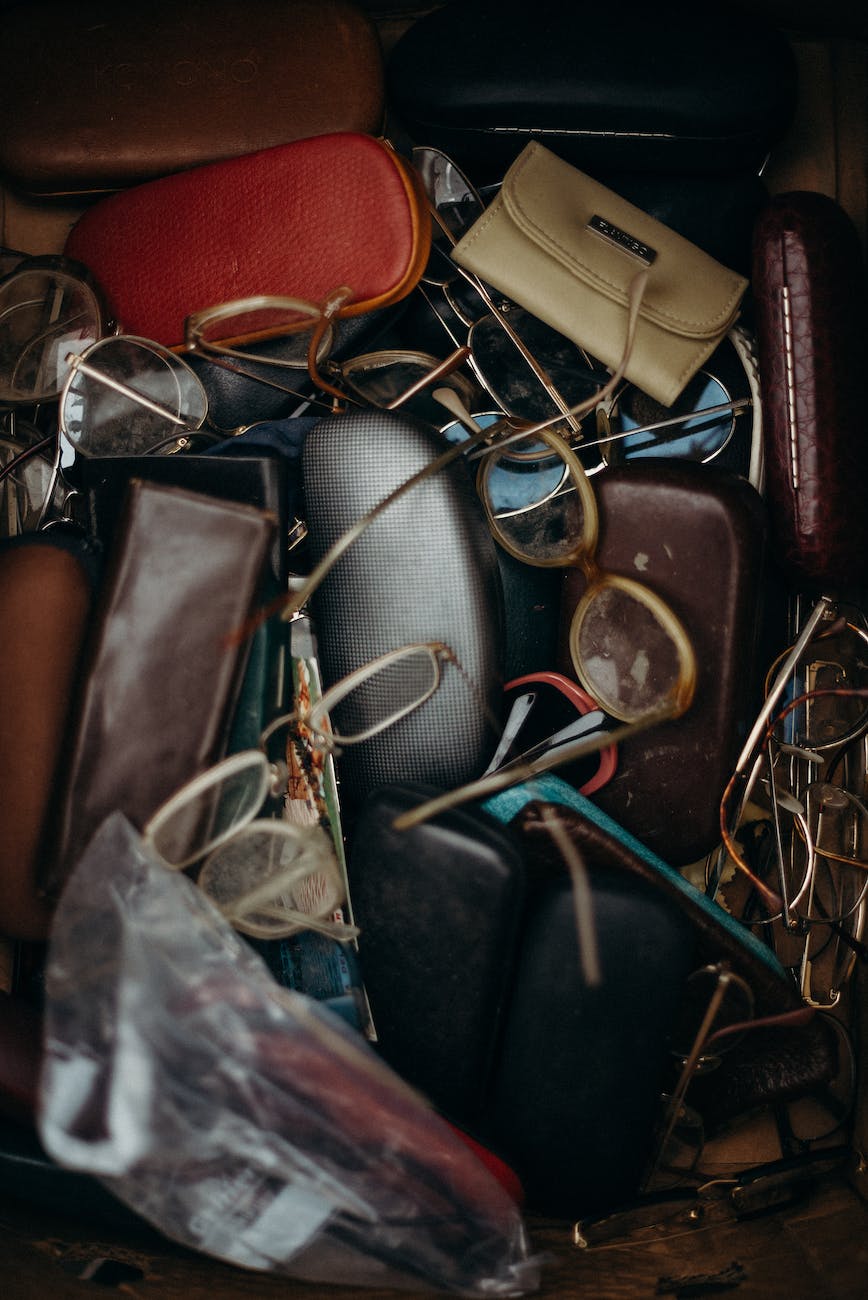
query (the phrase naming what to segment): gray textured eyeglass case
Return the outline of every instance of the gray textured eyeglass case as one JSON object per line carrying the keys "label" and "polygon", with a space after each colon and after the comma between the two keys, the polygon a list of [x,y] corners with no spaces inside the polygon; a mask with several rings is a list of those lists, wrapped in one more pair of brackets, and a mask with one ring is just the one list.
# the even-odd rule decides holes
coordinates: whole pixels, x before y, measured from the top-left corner
{"label": "gray textured eyeglass case", "polygon": [[[481,774],[499,737],[505,639],[501,579],[493,542],[467,466],[460,460],[416,485],[392,504],[353,543],[316,592],[312,604],[324,681],[327,686],[379,655],[412,642],[438,640],[452,647],[462,668],[445,663],[439,688],[422,706],[372,739],[346,747],[338,762],[344,802],[350,810],[380,785],[413,780],[448,789]],[[449,445],[427,424],[397,413],[365,410],[324,418],[306,436],[302,466],[311,555],[314,563],[357,520],[393,490],[431,462]],[[342,730],[364,727],[366,720],[348,698],[336,711],[332,722]]]}

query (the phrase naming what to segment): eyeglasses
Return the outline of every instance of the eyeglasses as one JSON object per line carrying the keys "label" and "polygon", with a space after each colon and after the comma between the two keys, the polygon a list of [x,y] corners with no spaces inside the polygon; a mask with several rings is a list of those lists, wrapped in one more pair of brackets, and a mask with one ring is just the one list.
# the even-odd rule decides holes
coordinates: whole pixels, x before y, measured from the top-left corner
{"label": "eyeglasses", "polygon": [[[527,461],[493,449],[481,464],[479,489],[495,538],[522,562],[544,566],[577,565],[586,574],[587,584],[573,614],[569,631],[569,647],[576,676],[595,702],[622,726],[606,723],[600,729],[533,758],[490,773],[462,787],[432,798],[396,818],[395,829],[407,829],[462,803],[484,800],[503,790],[618,743],[685,712],[694,697],[697,667],[690,637],[672,610],[655,592],[634,580],[602,571],[594,560],[598,519],[594,494],[578,459],[558,434],[543,428],[535,433]],[[527,475],[537,485],[536,500],[528,506]],[[518,474],[523,480],[517,493],[512,480]]]}
{"label": "eyeglasses", "polygon": [[53,478],[52,455],[56,440],[55,435],[44,435],[34,426],[20,418],[14,412],[8,414],[7,419],[0,428],[0,537],[11,537],[38,529]]}
{"label": "eyeglasses", "polygon": [[100,292],[93,279],[81,264],[61,256],[26,257],[0,280],[0,403],[15,405],[36,405],[56,400],[64,382],[67,353],[80,351],[105,334],[110,326]]}
{"label": "eyeglasses", "polygon": [[[508,706],[500,742],[483,776],[517,762],[525,764],[578,738],[605,727],[607,721],[591,696],[574,681],[560,673],[547,670],[523,675],[505,684],[505,702]],[[617,764],[617,748],[613,744],[592,757],[596,762],[569,765],[561,773],[581,794],[590,795],[601,789],[613,777]]]}
{"label": "eyeglasses", "polygon": [[[728,907],[748,924],[765,926],[781,962],[792,970],[805,1000],[811,1006],[834,1007],[858,957],[868,958],[861,944],[868,908],[868,806],[865,802],[868,682],[863,665],[868,634],[861,619],[848,618],[829,598],[818,599],[795,643],[774,661],[766,682],[767,699],[721,801],[722,852],[710,872],[708,893],[725,887]],[[720,882],[726,862],[738,869],[744,888]],[[747,810],[758,802],[769,810],[742,825]]]}
{"label": "eyeglasses", "polygon": [[759,381],[752,342],[743,328],[733,328],[670,409],[662,407],[628,382],[588,407],[595,412],[594,436],[590,438],[583,421],[573,418],[572,408],[605,386],[609,372],[584,350],[453,262],[448,253],[484,210],[483,200],[449,157],[434,148],[415,148],[412,158],[426,185],[435,226],[430,263],[419,290],[455,345],[460,344],[465,328],[471,368],[496,405],[508,415],[533,422],[547,420],[563,434],[569,429],[571,441],[589,473],[605,465],[650,455],[702,461],[720,460],[761,489],[763,475]]}
{"label": "eyeglasses", "polygon": [[[569,395],[562,392],[523,334],[523,329],[513,326],[514,317],[542,333],[548,328],[511,304],[473,273],[451,261],[449,253],[484,208],[481,198],[454,162],[440,151],[426,146],[413,148],[412,159],[428,195],[432,222],[432,251],[423,281],[443,288],[459,278],[468,284],[484,305],[485,316],[476,309],[473,330],[486,322],[507,341],[508,369],[534,376],[529,391],[531,403],[543,396],[544,405],[541,411],[536,404],[514,412],[506,405],[503,409],[530,419],[546,418],[553,412],[577,432],[581,425],[571,408],[587,394]],[[568,363],[561,368],[564,374],[591,366],[591,361],[581,350],[558,336],[557,347],[576,362],[575,368]],[[487,387],[484,370],[477,357],[477,344],[468,339],[473,365],[483,385]],[[429,297],[429,305],[437,311]]]}
{"label": "eyeglasses", "polygon": [[176,448],[179,436],[187,446],[191,435],[202,432],[208,415],[208,399],[200,380],[183,359],[151,340],[129,335],[115,335],[97,341],[82,353],[67,355],[68,373],[60,395],[59,426],[62,437],[77,455],[98,456],[139,455]]}
{"label": "eyeglasses", "polygon": [[[225,303],[191,314],[185,322],[185,350],[237,371],[238,363],[276,368],[280,372],[293,372],[295,389],[275,380],[272,385],[307,401],[322,400],[298,390],[307,379],[320,391],[333,399],[329,409],[336,409],[333,403],[368,404],[395,410],[422,388],[452,373],[467,359],[467,348],[457,348],[445,361],[404,350],[387,351],[339,361],[333,358],[339,314],[352,297],[349,288],[341,287],[330,294],[322,306],[289,297],[259,296]],[[268,382],[259,372],[238,371],[252,379]]]}
{"label": "eyeglasses", "polygon": [[588,583],[571,619],[568,639],[571,658],[579,681],[604,710],[621,721],[634,722],[650,714],[676,716],[688,707],[695,689],[696,665],[689,637],[672,610],[654,591],[636,580],[602,571],[595,558],[598,536],[598,514],[595,495],[578,458],[560,435],[544,428],[532,438],[486,456],[479,470],[478,488],[494,537],[511,555],[525,563],[545,567],[580,567]]}
{"label": "eyeglasses", "polygon": [[679,1174],[695,1169],[704,1145],[704,1128],[701,1116],[684,1102],[693,1078],[716,1068],[722,1055],[736,1046],[754,1019],[754,998],[750,985],[723,962],[707,964],[693,972],[687,979],[678,1018],[672,1030],[670,1052],[680,1068],[671,1093],[664,1093],[662,1112],[654,1143],[654,1148],[644,1180],[645,1189],[654,1182],[662,1171]]}
{"label": "eyeglasses", "polygon": [[[155,812],[144,829],[144,840],[169,869],[183,870],[201,861],[197,882],[237,929],[254,937],[278,938],[307,927],[340,939],[355,937],[357,930],[329,917],[345,898],[345,885],[332,843],[320,824],[299,824],[273,817],[256,818],[266,801],[288,799],[290,762],[271,760],[267,751],[271,737],[285,728],[289,745],[298,740],[312,750],[338,752],[341,746],[362,743],[425,703],[439,686],[442,663],[455,662],[451,650],[440,642],[410,644],[377,658],[330,688],[312,706],[278,717],[263,731],[258,748],[236,753],[190,781]],[[332,729],[332,713],[343,711],[344,720],[339,729]]]}
{"label": "eyeglasses", "polygon": [[[440,472],[459,458],[477,452],[486,456],[498,443],[523,438],[546,428],[545,423],[522,429],[517,435],[513,427],[504,422],[502,426],[491,429],[484,427],[476,427],[464,441],[453,444],[416,473],[399,485],[363,515],[330,547],[299,586],[287,596],[282,596],[263,609],[238,632],[239,639],[248,635],[250,630],[279,610],[283,619],[289,619],[306,604],[343,555],[371,524],[393,503],[432,475]],[[603,396],[620,382],[631,353],[641,298],[645,283],[645,272],[640,272],[632,283],[625,335],[625,348],[621,363],[608,380]],[[591,403],[587,401],[572,409],[574,414],[583,415]],[[454,399],[454,393],[447,389],[445,394],[435,391],[435,396]]]}

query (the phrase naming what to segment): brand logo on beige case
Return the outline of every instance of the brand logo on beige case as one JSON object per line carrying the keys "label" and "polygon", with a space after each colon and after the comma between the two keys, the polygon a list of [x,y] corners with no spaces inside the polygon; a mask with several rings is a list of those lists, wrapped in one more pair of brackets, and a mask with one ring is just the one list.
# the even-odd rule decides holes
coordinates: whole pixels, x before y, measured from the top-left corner
{"label": "brand logo on beige case", "polygon": [[647,266],[652,265],[657,255],[656,250],[599,215],[593,215],[587,223],[587,228],[630,255],[636,258]]}

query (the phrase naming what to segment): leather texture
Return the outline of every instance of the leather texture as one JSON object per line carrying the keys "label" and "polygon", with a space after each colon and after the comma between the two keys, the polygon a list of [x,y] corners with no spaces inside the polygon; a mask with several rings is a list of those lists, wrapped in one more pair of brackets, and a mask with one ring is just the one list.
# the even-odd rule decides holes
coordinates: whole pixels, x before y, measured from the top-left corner
{"label": "leather texture", "polygon": [[803,191],[773,196],[760,214],[754,232],[753,273],[757,345],[761,372],[767,491],[773,551],[787,577],[799,589],[860,587],[868,577],[868,433],[862,387],[868,355],[865,303],[868,287],[858,234],[850,218],[834,200],[822,194]]}
{"label": "leather texture", "polygon": [[81,655],[93,607],[95,582],[80,538],[65,544],[63,530],[51,529],[33,534],[22,534],[0,547],[0,677],[4,684],[4,701],[0,717],[0,784],[3,806],[0,822],[0,937],[42,941],[48,936],[52,909],[37,893],[36,882],[44,827],[50,813],[59,767],[59,756],[72,705]]}
{"label": "leather texture", "polygon": [[[759,682],[753,677],[764,576],[766,518],[761,496],[745,480],[725,470],[692,462],[649,460],[607,470],[593,479],[599,508],[600,529],[597,559],[602,569],[642,581],[667,602],[688,632],[698,665],[694,701],[685,714],[619,744],[618,770],[611,781],[595,795],[595,801],[667,862],[680,867],[699,860],[719,841],[719,801],[759,702]],[[574,677],[568,645],[569,622],[586,583],[581,570],[566,571],[562,588],[560,670]]]}
{"label": "leather texture", "polygon": [[378,37],[370,18],[346,0],[187,0],[180,5],[167,0],[122,7],[110,0],[84,0],[73,9],[57,0],[37,0],[4,13],[0,84],[0,116],[6,124],[0,140],[0,168],[12,185],[30,194],[79,195],[122,188],[186,168],[327,132],[341,131],[380,132],[384,113],[383,61]]}
{"label": "leather texture", "polygon": [[103,198],[84,213],[67,237],[66,253],[84,263],[99,282],[120,329],[176,348],[183,343],[185,317],[223,302],[260,294],[290,296],[318,304],[339,286],[348,285],[353,296],[339,314],[353,317],[403,299],[415,286],[427,260],[431,230],[430,216],[420,181],[411,166],[378,138],[354,132],[326,134],[177,173]]}
{"label": "leather texture", "polygon": [[287,575],[286,537],[287,533],[287,494],[288,464],[283,457],[234,453],[225,455],[210,453],[202,455],[138,456],[82,458],[79,468],[81,493],[85,498],[88,530],[107,548],[111,546],[122,512],[129,483],[135,479],[168,485],[251,506],[270,512],[278,522],[271,551],[271,570],[278,591],[285,587]]}
{"label": "leather texture", "polygon": [[52,818],[51,846],[41,862],[41,885],[47,896],[56,896],[90,839],[109,812],[120,810],[139,829],[162,802],[221,754],[248,647],[227,644],[226,638],[246,621],[257,598],[273,537],[274,519],[264,511],[173,487],[133,480],[115,537],[90,633],[82,655],[79,689],[71,710]]}
{"label": "leather texture", "polygon": [[797,67],[787,38],[750,5],[737,8],[720,0],[698,6],[691,0],[624,0],[616,6],[576,4],[569,0],[539,0],[530,7],[522,0],[454,0],[419,19],[394,46],[385,65],[388,98],[414,138],[444,150],[480,184],[498,178],[530,139],[540,140],[576,166],[594,172],[607,169],[687,176],[739,170],[758,172],[770,148],[783,135],[794,113]]}
{"label": "leather texture", "polygon": [[[651,250],[652,259],[625,376],[660,403],[670,405],[722,339],[737,316],[748,281],[593,178],[571,166],[538,142],[531,142],[511,166],[496,197],[453,250],[453,259],[582,347],[613,370],[621,362],[627,341],[630,285],[646,263],[633,252],[638,245]],[[619,234],[618,240],[606,239],[593,224],[602,220]]]}

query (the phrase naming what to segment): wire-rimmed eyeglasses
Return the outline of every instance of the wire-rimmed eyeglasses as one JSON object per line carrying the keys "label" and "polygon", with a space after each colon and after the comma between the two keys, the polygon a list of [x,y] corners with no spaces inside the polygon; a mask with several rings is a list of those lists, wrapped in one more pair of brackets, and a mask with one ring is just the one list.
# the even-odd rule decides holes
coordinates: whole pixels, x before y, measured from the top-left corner
{"label": "wire-rimmed eyeglasses", "polygon": [[[439,686],[443,664],[456,661],[453,652],[441,642],[410,643],[376,658],[329,688],[310,708],[298,709],[275,719],[263,730],[258,747],[232,755],[192,779],[165,802],[149,820],[143,831],[145,842],[168,868],[181,871],[199,863],[197,882],[237,929],[254,937],[275,938],[311,928],[339,939],[354,938],[357,930],[331,918],[346,896],[344,881],[331,840],[320,824],[299,824],[277,817],[257,817],[265,804],[286,800],[290,768],[286,760],[269,757],[270,740],[281,730],[287,731],[288,742],[303,728],[305,745],[336,753],[340,747],[364,742],[425,703]],[[345,722],[338,732],[332,728],[331,713],[343,706]]]}

